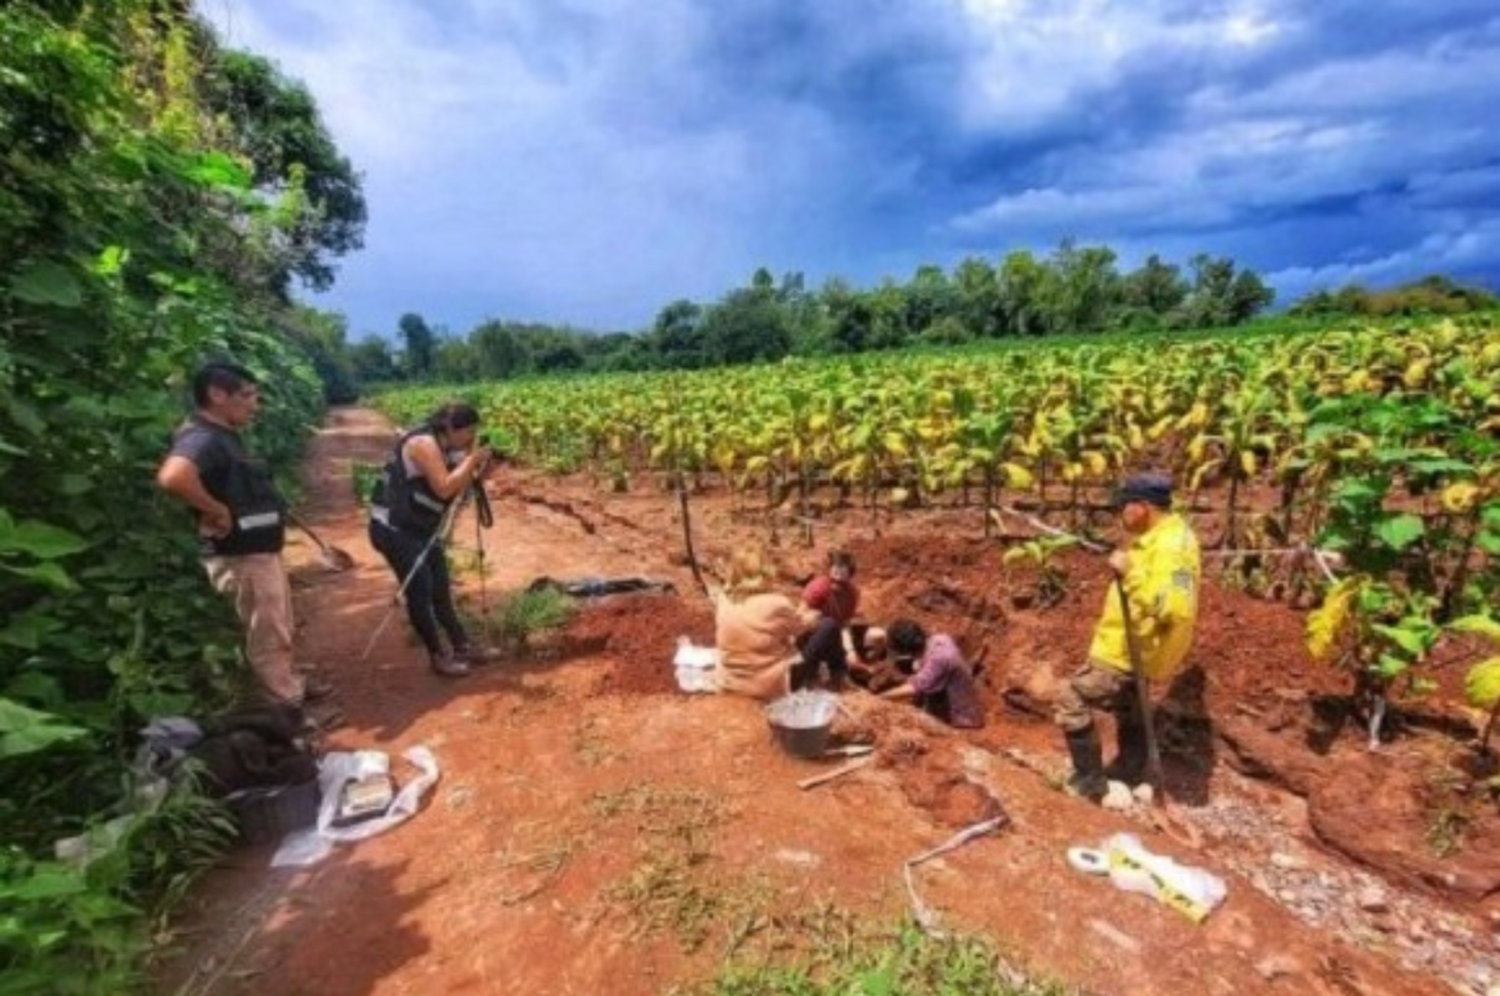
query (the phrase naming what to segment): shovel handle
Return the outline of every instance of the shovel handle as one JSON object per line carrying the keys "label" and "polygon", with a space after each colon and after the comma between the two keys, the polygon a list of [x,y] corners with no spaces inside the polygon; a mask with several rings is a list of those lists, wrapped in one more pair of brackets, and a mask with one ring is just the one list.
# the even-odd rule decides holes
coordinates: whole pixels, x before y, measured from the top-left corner
{"label": "shovel handle", "polygon": [[1143,668],[1137,635],[1133,627],[1133,621],[1129,598],[1122,579],[1117,573],[1114,583],[1119,601],[1126,638],[1127,652],[1136,691],[1137,704],[1140,711],[1145,734],[1147,753],[1147,776],[1154,789],[1157,799],[1165,801],[1164,781],[1159,748],[1155,732],[1148,680]]}
{"label": "shovel handle", "polygon": [[327,553],[330,549],[324,542],[303,519],[294,512],[288,510],[286,514],[288,520],[310,538],[321,551]]}

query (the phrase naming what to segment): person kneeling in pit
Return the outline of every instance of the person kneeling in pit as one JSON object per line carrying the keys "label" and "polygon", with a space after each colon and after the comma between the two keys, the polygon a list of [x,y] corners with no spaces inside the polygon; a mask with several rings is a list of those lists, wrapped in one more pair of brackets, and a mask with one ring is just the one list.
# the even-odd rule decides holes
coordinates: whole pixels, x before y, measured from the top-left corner
{"label": "person kneeling in pit", "polygon": [[793,690],[814,686],[825,668],[828,676],[828,687],[835,692],[842,691],[850,674],[849,629],[858,611],[860,592],[854,581],[855,567],[853,557],[847,552],[835,550],[828,553],[826,572],[814,577],[803,590],[802,603],[804,613],[815,614],[816,622],[797,639],[801,659],[791,668],[790,681]]}
{"label": "person kneeling in pit", "polygon": [[885,699],[913,699],[918,707],[953,727],[975,729],[984,727],[984,715],[971,669],[951,636],[939,633],[929,637],[921,625],[903,617],[893,622],[886,632],[886,642],[898,669],[911,674],[907,680],[878,694]]}
{"label": "person kneeling in pit", "polygon": [[914,673],[916,660],[909,657],[897,661],[890,654],[886,629],[855,620],[845,632],[845,649],[848,662],[850,679],[855,685],[877,694],[904,683]]}

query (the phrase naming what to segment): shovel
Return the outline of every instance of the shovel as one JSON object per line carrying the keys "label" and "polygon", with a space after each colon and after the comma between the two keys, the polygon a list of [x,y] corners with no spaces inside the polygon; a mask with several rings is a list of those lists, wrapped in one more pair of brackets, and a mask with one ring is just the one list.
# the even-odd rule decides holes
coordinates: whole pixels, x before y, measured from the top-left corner
{"label": "shovel", "polygon": [[1129,599],[1121,577],[1115,577],[1115,586],[1120,605],[1129,659],[1137,697],[1137,704],[1144,727],[1147,751],[1147,776],[1161,820],[1157,822],[1158,827],[1180,842],[1195,849],[1201,847],[1201,838],[1196,828],[1173,810],[1167,797],[1147,678],[1142,663],[1138,639],[1134,629]]}
{"label": "shovel", "polygon": [[327,544],[319,537],[307,523],[294,513],[287,512],[288,519],[311,539],[319,551],[319,559],[323,566],[331,572],[340,573],[351,569],[355,563],[354,558],[344,550]]}

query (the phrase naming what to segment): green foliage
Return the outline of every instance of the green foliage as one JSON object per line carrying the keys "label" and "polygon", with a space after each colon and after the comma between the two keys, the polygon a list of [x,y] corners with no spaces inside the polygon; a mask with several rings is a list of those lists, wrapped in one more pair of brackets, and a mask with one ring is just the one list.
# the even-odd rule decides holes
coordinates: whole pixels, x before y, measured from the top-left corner
{"label": "green foliage", "polygon": [[[1466,674],[1465,691],[1469,705],[1488,712],[1488,718],[1480,736],[1479,749],[1481,753],[1487,752],[1490,738],[1497,717],[1500,713],[1500,656],[1493,656],[1474,664]],[[1500,650],[1500,622],[1487,613],[1468,616],[1454,621],[1450,626],[1454,631],[1478,634],[1486,638],[1496,650]]]}
{"label": "green foliage", "polygon": [[404,371],[408,377],[416,379],[422,378],[432,371],[434,364],[434,353],[436,346],[436,337],[420,314],[406,313],[401,316],[398,324],[404,347],[402,359]]}
{"label": "green foliage", "polygon": [[251,53],[222,50],[212,45],[202,67],[202,96],[206,111],[227,126],[225,139],[250,163],[238,185],[254,190],[272,210],[265,213],[270,223],[251,231],[273,260],[268,283],[284,294],[293,275],[316,290],[325,290],[333,284],[334,270],[329,259],[362,248],[367,211],[360,180],[349,160],[340,153],[322,122],[315,102],[303,83],[285,77],[269,60]]}
{"label": "green foliage", "polygon": [[1442,275],[1431,275],[1416,281],[1385,290],[1374,290],[1352,283],[1336,291],[1316,290],[1293,304],[1289,310],[1292,315],[1329,318],[1455,315],[1500,308],[1500,297],[1482,288],[1461,285]]}
{"label": "green foliage", "polygon": [[731,962],[711,981],[684,992],[681,996],[958,996],[1066,996],[1077,991],[1055,983],[1032,979],[1015,969],[987,942],[973,937],[932,938],[909,922],[896,929],[866,935],[849,944],[838,945],[832,955],[810,964],[784,958],[768,963]]}
{"label": "green foliage", "polygon": [[381,474],[384,467],[380,464],[355,461],[350,463],[351,483],[356,501],[362,506],[369,506],[375,485]]}
{"label": "green foliage", "polygon": [[0,763],[8,762],[13,758],[87,738],[89,734],[86,729],[61,723],[56,717],[26,707],[4,698],[0,698]]}
{"label": "green foliage", "polygon": [[0,366],[0,841],[0,992],[109,993],[128,991],[145,937],[140,917],[176,897],[188,874],[221,845],[222,814],[193,796],[173,797],[151,817],[130,821],[116,848],[83,870],[39,859],[60,838],[115,825],[135,802],[124,775],[135,730],[154,714],[207,712],[227,701],[244,672],[231,608],[205,584],[186,511],[159,495],[152,479],[173,426],[187,410],[187,372],[208,356],[232,356],[264,381],[266,404],[251,445],[285,473],[323,405],[316,346],[326,359],[342,347],[334,331],[288,309],[279,291],[304,213],[290,208],[316,185],[306,162],[276,178],[241,152],[250,139],[208,107],[201,87],[221,52],[184,5],[141,0],[44,4],[20,0],[0,7]]}
{"label": "green foliage", "polygon": [[1072,536],[1044,536],[1023,541],[1007,550],[1002,557],[1002,562],[1007,565],[1022,563],[1029,565],[1036,571],[1036,599],[1044,607],[1050,607],[1061,601],[1066,595],[1067,572],[1054,557],[1058,552],[1076,546],[1079,540]]}
{"label": "green foliage", "polygon": [[978,258],[965,259],[951,274],[933,264],[922,264],[905,284],[890,278],[862,291],[837,277],[810,291],[801,273],[786,273],[778,280],[760,267],[745,287],[733,288],[711,304],[678,299],[663,306],[650,328],[639,333],[599,333],[533,322],[486,320],[462,336],[443,337],[417,314],[402,315],[398,328],[405,350],[400,370],[391,369],[380,353],[389,349],[369,340],[350,351],[353,362],[368,372],[364,380],[397,379],[459,383],[561,373],[662,369],[692,370],[809,356],[894,350],[914,346],[950,348],[961,344],[1034,337],[1095,336],[1118,330],[1202,329],[1244,326],[1271,303],[1272,295],[1254,272],[1238,269],[1232,260],[1194,257],[1194,281],[1183,279],[1178,268],[1152,256],[1139,270],[1120,274],[1113,249],[1064,241],[1050,257],[1039,260],[1027,251],[1011,252],[997,266]]}
{"label": "green foliage", "polygon": [[576,606],[570,596],[549,586],[535,590],[521,590],[505,595],[494,612],[494,619],[502,645],[524,650],[532,637],[544,631],[561,627],[571,619],[576,610]]}
{"label": "green foliage", "polygon": [[147,947],[140,909],[117,897],[107,868],[84,869],[55,862],[31,860],[20,848],[5,846],[0,849],[0,953],[0,993],[4,996],[106,996],[133,991],[138,980],[135,966]]}

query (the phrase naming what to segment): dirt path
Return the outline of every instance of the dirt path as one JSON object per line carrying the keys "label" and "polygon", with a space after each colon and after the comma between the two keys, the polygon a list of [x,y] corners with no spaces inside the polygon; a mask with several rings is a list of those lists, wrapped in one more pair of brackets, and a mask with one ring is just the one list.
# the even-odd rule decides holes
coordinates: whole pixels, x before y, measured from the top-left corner
{"label": "dirt path", "polygon": [[[239,851],[203,885],[158,980],[161,993],[270,996],[490,992],[653,994],[712,975],[727,952],[832,939],[858,923],[893,923],[907,910],[901,864],[1001,805],[1010,822],[1003,830],[921,867],[921,893],[949,927],[987,935],[1029,967],[1100,993],[1483,994],[1500,976],[1484,905],[1459,905],[1351,865],[1320,845],[1300,797],[1239,775],[1219,756],[1232,717],[1221,716],[1218,733],[1174,752],[1173,784],[1208,843],[1189,852],[1134,819],[1064,797],[1045,775],[1063,764],[1056,737],[1046,723],[1000,706],[997,693],[1066,669],[1102,593],[1099,579],[1077,578],[1072,599],[1039,625],[1004,606],[995,547],[941,539],[956,524],[921,519],[874,536],[863,517],[820,533],[817,550],[836,537],[856,549],[873,616],[901,610],[944,623],[986,665],[992,723],[981,735],[957,736],[899,706],[853,702],[877,747],[874,763],[857,773],[805,792],[795,782],[829,766],[788,758],[772,744],[759,709],[746,700],[676,694],[668,662],[678,633],[708,642],[711,616],[680,559],[681,529],[667,495],[644,487],[623,496],[517,469],[490,485],[496,525],[487,535],[487,602],[538,577],[643,576],[674,582],[679,595],[617,595],[593,601],[565,634],[523,659],[503,662],[456,683],[427,674],[398,614],[362,661],[363,648],[390,608],[395,583],[368,545],[349,481],[350,461],[378,462],[390,445],[390,428],[366,410],[337,410],[315,442],[307,470],[309,518],[326,540],[353,552],[360,566],[345,575],[320,574],[309,547],[293,548],[302,653],[336,681],[349,724],[330,738],[335,749],[431,747],[444,773],[424,812],[404,826],[297,872],[267,870],[268,850]],[[1069,869],[1064,851],[1122,830],[1140,833],[1150,847],[1225,877],[1230,899],[1204,924]],[[719,499],[694,508],[707,558],[762,530]],[[1256,652],[1258,604],[1215,606],[1247,625],[1235,641]],[[476,526],[460,522],[454,561],[472,564]],[[790,572],[809,569],[818,551],[783,547]],[[463,571],[465,604],[478,611],[477,574]],[[1288,691],[1280,674],[1266,679],[1268,697]]]}

